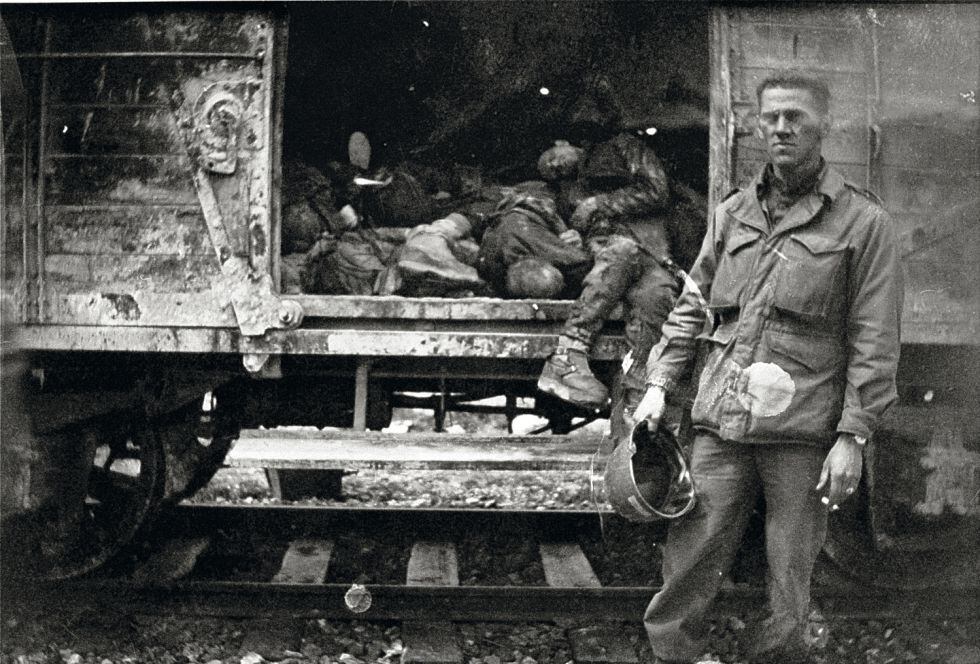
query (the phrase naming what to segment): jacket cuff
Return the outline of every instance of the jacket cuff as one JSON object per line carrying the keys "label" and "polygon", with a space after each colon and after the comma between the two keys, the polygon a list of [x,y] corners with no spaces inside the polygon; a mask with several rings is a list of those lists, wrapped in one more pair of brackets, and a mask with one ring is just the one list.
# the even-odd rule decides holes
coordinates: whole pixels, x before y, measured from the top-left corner
{"label": "jacket cuff", "polygon": [[845,411],[842,416],[836,428],[838,433],[848,433],[860,438],[866,439],[870,439],[872,435],[875,423],[874,418],[864,413],[858,412],[849,412]]}

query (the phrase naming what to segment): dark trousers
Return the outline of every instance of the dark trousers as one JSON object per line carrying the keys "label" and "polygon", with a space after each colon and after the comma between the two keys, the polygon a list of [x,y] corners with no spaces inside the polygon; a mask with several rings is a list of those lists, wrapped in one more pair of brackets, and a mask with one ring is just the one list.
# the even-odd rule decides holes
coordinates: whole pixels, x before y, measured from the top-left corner
{"label": "dark trousers", "polygon": [[699,503],[692,512],[670,525],[663,561],[664,585],[648,606],[643,620],[655,654],[666,660],[692,660],[704,652],[706,635],[705,618],[734,559],[760,490],[765,498],[768,616],[760,626],[750,651],[761,656],[777,656],[786,663],[805,656],[804,632],[808,620],[811,572],[826,533],[827,511],[815,489],[826,453],[822,448],[793,444],[752,445],[722,440],[712,435],[699,433],[694,441],[691,464]]}
{"label": "dark trousers", "polygon": [[632,412],[645,392],[646,362],[651,348],[659,340],[662,326],[670,312],[679,290],[678,281],[635,240],[621,235],[613,235],[591,245],[595,254],[595,263],[583,281],[583,288],[563,329],[561,343],[590,351],[598,334],[617,305],[623,304],[624,332],[630,354],[614,390],[612,421],[612,434],[616,440],[625,432],[622,411]]}

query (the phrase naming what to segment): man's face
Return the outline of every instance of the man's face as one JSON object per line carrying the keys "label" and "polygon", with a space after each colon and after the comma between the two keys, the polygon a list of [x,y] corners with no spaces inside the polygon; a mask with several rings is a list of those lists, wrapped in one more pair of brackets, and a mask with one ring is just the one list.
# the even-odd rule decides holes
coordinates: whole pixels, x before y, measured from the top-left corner
{"label": "man's face", "polygon": [[762,92],[760,101],[759,126],[761,137],[765,140],[769,157],[774,165],[791,170],[817,160],[820,154],[822,138],[829,132],[829,119],[821,113],[809,90],[793,88],[768,88]]}

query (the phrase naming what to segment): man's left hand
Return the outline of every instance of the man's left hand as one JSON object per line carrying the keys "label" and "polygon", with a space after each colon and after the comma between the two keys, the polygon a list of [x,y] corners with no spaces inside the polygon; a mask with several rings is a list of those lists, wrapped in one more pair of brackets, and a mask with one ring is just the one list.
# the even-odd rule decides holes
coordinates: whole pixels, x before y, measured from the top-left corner
{"label": "man's left hand", "polygon": [[817,492],[827,489],[826,495],[821,499],[831,511],[837,510],[842,502],[851,496],[856,490],[861,477],[863,463],[862,448],[851,434],[839,434],[836,442],[827,455],[824,462],[819,482],[816,487]]}

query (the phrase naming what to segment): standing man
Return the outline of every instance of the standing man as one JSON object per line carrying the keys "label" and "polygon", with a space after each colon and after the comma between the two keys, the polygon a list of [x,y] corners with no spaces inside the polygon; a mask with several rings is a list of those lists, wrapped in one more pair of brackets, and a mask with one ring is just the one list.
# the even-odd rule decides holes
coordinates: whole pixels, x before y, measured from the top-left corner
{"label": "standing man", "polygon": [[726,198],[715,211],[691,276],[702,293],[685,288],[663,328],[662,338],[649,354],[647,391],[633,416],[657,424],[662,416],[666,394],[672,391],[695,353],[695,338],[704,340],[704,361],[692,415],[696,434],[692,451],[692,471],[700,504],[686,518],[672,522],[664,553],[664,585],[649,606],[643,619],[655,654],[664,662],[690,662],[704,651],[706,614],[730,568],[759,492],[765,497],[768,613],[753,644],[754,662],[806,662],[803,632],[807,622],[812,567],[824,540],[828,514],[856,491],[862,472],[862,449],[886,408],[895,401],[902,285],[893,227],[876,197],[846,182],[821,156],[821,146],[830,129],[827,84],[802,73],[787,72],[768,77],[758,86],[759,133],[766,143],[769,163],[747,188]]}

